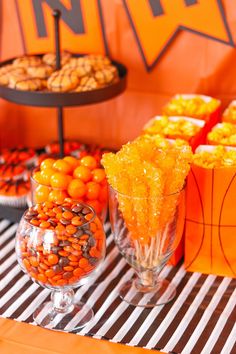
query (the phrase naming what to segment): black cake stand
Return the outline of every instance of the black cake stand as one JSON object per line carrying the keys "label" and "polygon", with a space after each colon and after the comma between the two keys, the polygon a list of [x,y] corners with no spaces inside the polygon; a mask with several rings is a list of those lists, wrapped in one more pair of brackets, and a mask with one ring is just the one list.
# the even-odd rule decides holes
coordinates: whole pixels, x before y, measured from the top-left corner
{"label": "black cake stand", "polygon": [[[0,97],[8,101],[23,105],[43,107],[52,107],[57,108],[58,134],[58,138],[60,149],[60,157],[64,157],[64,107],[69,107],[93,104],[105,101],[114,98],[126,90],[127,78],[127,70],[125,66],[116,61],[112,61],[112,64],[118,69],[119,79],[114,83],[105,87],[89,91],[81,92],[68,92],[64,93],[45,91],[25,91],[14,89],[4,86],[0,86]],[[61,54],[59,23],[61,14],[59,10],[54,10],[52,14],[54,18],[55,47],[56,57],[56,70],[61,69],[61,61],[60,52]],[[7,217],[12,221],[18,221],[23,212],[18,209],[7,207],[0,205],[0,217]],[[0,67],[11,64],[15,57],[0,63]],[[44,54],[36,54],[40,57]],[[82,56],[77,54],[73,56]]]}

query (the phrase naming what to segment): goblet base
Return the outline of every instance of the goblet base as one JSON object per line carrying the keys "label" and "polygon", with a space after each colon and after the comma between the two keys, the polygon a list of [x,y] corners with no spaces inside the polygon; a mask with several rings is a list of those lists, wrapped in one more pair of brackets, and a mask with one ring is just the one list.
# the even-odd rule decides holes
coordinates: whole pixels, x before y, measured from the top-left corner
{"label": "goblet base", "polygon": [[140,307],[149,308],[153,308],[153,307],[165,304],[171,301],[175,297],[176,293],[176,287],[168,281],[164,279],[158,279],[157,283],[154,287],[146,286],[140,286],[138,279],[134,279],[123,283],[119,291],[119,294],[122,299],[131,305]]}
{"label": "goblet base", "polygon": [[85,326],[89,322],[93,319],[94,315],[93,310],[87,305],[82,303],[72,304],[65,312],[60,312],[53,306],[53,302],[49,301],[42,304],[36,309],[33,315],[35,322],[40,326],[47,329],[57,330],[59,331],[70,332],[76,330]]}

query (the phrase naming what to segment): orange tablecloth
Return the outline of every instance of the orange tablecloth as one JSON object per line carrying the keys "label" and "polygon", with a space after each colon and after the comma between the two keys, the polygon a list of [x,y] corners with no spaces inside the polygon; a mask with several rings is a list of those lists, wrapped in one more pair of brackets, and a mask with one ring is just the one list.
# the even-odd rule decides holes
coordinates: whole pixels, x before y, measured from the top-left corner
{"label": "orange tablecloth", "polygon": [[[91,354],[95,354],[99,353],[104,354],[144,354],[151,351],[146,349],[136,347],[136,348],[124,345],[112,343],[108,341],[95,339],[81,336],[76,336],[73,334],[58,332],[47,330],[31,325],[17,322],[12,320],[0,318],[0,354],[55,354],[59,353],[68,354],[82,353]],[[150,352],[159,353],[161,352],[155,350]]]}

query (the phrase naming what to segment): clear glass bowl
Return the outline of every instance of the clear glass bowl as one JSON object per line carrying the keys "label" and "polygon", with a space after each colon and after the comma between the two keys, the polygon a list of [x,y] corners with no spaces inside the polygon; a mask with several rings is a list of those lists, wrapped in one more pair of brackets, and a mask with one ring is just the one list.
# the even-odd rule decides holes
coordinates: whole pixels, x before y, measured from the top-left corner
{"label": "clear glass bowl", "polygon": [[122,299],[131,304],[136,306],[151,307],[167,303],[173,299],[176,293],[175,287],[166,280],[159,278],[159,274],[168,261],[180,242],[183,233],[185,216],[185,193],[184,189],[176,193],[166,196],[158,196],[155,198],[142,198],[122,194],[109,187],[109,208],[111,223],[115,241],[122,255],[135,271],[136,276],[132,279],[122,285],[119,292]]}
{"label": "clear glass bowl", "polygon": [[29,208],[23,215],[17,230],[16,237],[16,251],[17,259],[22,270],[35,282],[41,286],[52,290],[51,297],[51,301],[41,304],[34,313],[33,317],[37,324],[46,328],[67,331],[71,331],[84,326],[93,318],[93,311],[87,304],[74,302],[74,293],[73,289],[86,283],[92,280],[94,275],[99,271],[99,267],[105,256],[105,249],[106,245],[105,234],[101,222],[92,208],[85,204],[77,203],[78,206],[92,215],[91,219],[76,227],[76,231],[72,234],[67,232],[54,229],[42,228],[32,225],[29,221],[30,216],[34,213],[33,208]]}

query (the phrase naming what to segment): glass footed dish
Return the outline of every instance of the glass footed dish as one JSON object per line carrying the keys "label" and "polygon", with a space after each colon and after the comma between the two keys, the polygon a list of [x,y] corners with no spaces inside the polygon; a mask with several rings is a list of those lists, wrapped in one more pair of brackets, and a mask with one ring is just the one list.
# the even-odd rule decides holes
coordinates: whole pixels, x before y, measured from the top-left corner
{"label": "glass footed dish", "polygon": [[35,322],[41,326],[50,329],[66,331],[73,331],[86,325],[93,317],[93,311],[87,304],[74,302],[74,289],[92,280],[94,275],[98,272],[101,264],[105,256],[105,248],[106,246],[105,235],[101,222],[94,212],[93,208],[85,204],[76,202],[68,198],[63,203],[45,202],[34,206],[28,209],[23,215],[16,233],[16,244],[15,244],[17,259],[21,268],[34,282],[43,287],[51,290],[51,301],[41,304],[36,310],[33,315]]}

